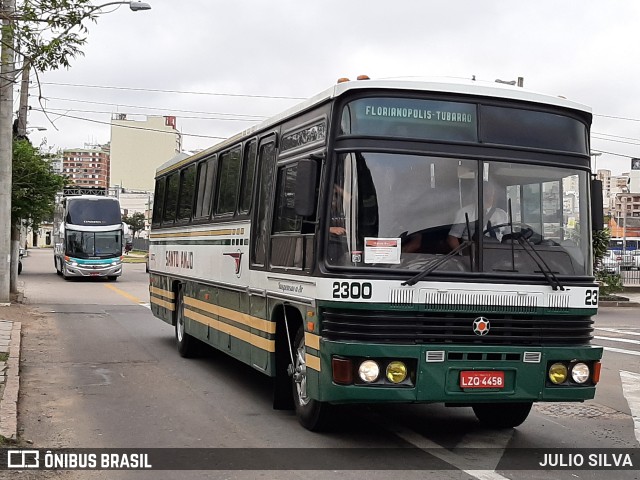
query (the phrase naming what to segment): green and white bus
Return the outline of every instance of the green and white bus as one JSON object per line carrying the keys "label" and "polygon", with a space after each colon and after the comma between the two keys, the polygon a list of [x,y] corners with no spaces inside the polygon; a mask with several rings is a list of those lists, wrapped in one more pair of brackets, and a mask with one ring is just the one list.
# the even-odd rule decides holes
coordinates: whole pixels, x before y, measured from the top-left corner
{"label": "green and white bus", "polygon": [[190,356],[202,341],[274,378],[274,408],[294,408],[302,425],[311,430],[322,430],[331,419],[334,405],[360,403],[444,403],[450,406],[471,406],[479,421],[495,427],[515,427],[525,420],[534,401],[578,402],[594,398],[603,349],[591,345],[598,300],[591,246],[591,225],[602,225],[601,186],[591,177],[589,149],[590,109],[560,97],[542,95],[519,88],[468,83],[438,83],[364,80],[344,81],[289,110],[198,154],[163,165],[157,170],[149,260],[151,305],[154,315],[174,326],[180,355]]}

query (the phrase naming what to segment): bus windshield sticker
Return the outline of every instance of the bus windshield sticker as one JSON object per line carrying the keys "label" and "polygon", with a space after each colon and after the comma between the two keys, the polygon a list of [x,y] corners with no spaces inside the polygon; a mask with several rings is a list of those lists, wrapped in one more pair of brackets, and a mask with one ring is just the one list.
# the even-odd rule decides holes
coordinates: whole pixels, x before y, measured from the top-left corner
{"label": "bus windshield sticker", "polygon": [[370,264],[374,263],[389,264],[400,264],[400,252],[401,238],[377,238],[365,237],[365,241],[364,262]]}
{"label": "bus windshield sticker", "polygon": [[477,108],[476,104],[428,100],[396,98],[367,98],[353,101],[344,108],[343,117],[348,116],[342,123],[345,134],[368,135],[418,138],[440,140],[477,142]]}

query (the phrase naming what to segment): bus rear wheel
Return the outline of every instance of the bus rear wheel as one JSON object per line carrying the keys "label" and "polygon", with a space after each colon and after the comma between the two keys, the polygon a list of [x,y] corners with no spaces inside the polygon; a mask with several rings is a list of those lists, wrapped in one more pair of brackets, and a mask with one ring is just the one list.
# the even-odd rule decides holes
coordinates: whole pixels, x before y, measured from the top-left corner
{"label": "bus rear wheel", "polygon": [[524,402],[522,403],[495,403],[479,404],[473,405],[474,412],[479,421],[485,426],[491,428],[512,428],[521,425],[526,419],[532,407],[532,402]]}
{"label": "bus rear wheel", "polygon": [[301,425],[311,431],[320,431],[325,430],[329,427],[330,421],[330,413],[331,405],[325,402],[321,402],[313,399],[308,396],[307,384],[306,351],[304,339],[304,328],[301,326],[298,330],[294,342],[294,360],[292,386],[296,415]]}
{"label": "bus rear wheel", "polygon": [[185,329],[184,302],[184,297],[183,288],[181,287],[178,292],[176,303],[176,313],[175,332],[177,343],[177,348],[180,355],[186,358],[192,357],[196,354],[197,344],[196,339],[187,333]]}

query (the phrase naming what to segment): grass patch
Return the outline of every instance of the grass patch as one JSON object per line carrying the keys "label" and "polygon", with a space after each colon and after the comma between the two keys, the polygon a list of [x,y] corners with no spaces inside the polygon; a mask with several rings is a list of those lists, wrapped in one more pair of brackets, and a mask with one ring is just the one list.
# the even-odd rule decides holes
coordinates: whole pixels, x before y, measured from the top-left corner
{"label": "grass patch", "polygon": [[0,353],[0,362],[6,362],[8,360],[9,356],[9,354],[7,353]]}
{"label": "grass patch", "polygon": [[122,258],[122,262],[125,263],[145,263],[146,259],[143,257],[135,257],[124,255]]}

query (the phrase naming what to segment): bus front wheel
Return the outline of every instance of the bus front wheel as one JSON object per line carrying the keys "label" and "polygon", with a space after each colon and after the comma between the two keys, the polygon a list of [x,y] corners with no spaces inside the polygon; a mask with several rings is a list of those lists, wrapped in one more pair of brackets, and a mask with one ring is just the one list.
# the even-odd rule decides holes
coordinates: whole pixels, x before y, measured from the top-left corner
{"label": "bus front wheel", "polygon": [[298,330],[294,342],[294,359],[292,384],[294,401],[296,414],[301,425],[312,431],[321,431],[326,429],[329,425],[331,405],[325,402],[320,402],[309,397],[307,387],[306,349],[304,339],[304,328],[301,326]]}
{"label": "bus front wheel", "polygon": [[179,354],[183,357],[188,358],[194,356],[196,353],[196,339],[190,335],[185,330],[184,299],[183,288],[180,288],[178,292],[176,306],[176,313],[175,332],[177,343],[177,347]]}
{"label": "bus front wheel", "polygon": [[480,423],[489,428],[512,428],[521,425],[526,419],[532,407],[532,402],[526,402],[522,403],[495,403],[479,404],[473,405],[473,410]]}

